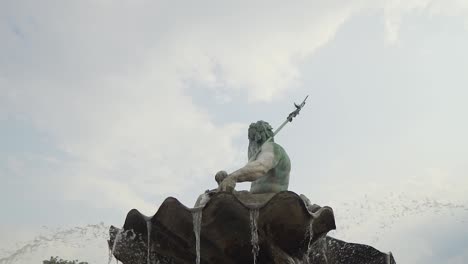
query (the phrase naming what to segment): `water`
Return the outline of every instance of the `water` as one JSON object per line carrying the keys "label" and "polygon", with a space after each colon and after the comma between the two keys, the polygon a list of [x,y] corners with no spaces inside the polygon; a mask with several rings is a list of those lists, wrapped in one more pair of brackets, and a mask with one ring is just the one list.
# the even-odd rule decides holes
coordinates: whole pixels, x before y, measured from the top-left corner
{"label": "water", "polygon": [[195,205],[196,208],[203,207],[204,207],[209,200],[210,200],[210,195],[206,192],[199,196],[199,199],[198,197],[197,201]]}
{"label": "water", "polygon": [[309,262],[310,264],[310,257],[309,259],[312,249],[314,235],[313,232],[313,226],[314,218],[311,218],[309,222],[309,225],[307,230],[306,231],[305,237],[309,237],[308,245],[307,250],[303,259],[304,262],[308,264]]}
{"label": "water", "polygon": [[151,235],[152,225],[151,218],[146,218],[147,232],[147,264],[151,264],[150,257],[151,239]]}
{"label": "water", "polygon": [[109,249],[108,263],[110,263],[112,261],[112,257],[113,257],[111,248],[109,248]]}
{"label": "water", "polygon": [[192,212],[193,222],[193,227],[196,240],[196,264],[200,264],[200,234],[201,230],[202,214],[202,209]]}
{"label": "water", "polygon": [[258,228],[257,223],[259,214],[259,210],[257,209],[250,209],[250,218],[251,238],[252,249],[253,259],[253,263],[256,264],[256,259],[258,255],[259,251],[259,247]]}
{"label": "water", "polygon": [[122,236],[123,230],[123,228],[119,230],[114,240],[113,246],[111,251],[109,255],[109,257],[108,264],[110,264],[116,248],[117,243],[118,243]]}
{"label": "water", "polygon": [[327,245],[328,245],[326,238],[327,237],[323,237],[322,240],[322,252],[324,257],[325,263],[329,264],[328,263],[328,260],[327,255],[328,249]]}

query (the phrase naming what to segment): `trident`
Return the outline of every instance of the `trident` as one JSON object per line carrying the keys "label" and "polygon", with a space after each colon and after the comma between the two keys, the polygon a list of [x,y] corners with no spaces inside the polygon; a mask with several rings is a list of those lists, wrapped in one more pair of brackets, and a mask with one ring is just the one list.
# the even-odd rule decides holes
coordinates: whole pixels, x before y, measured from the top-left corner
{"label": "trident", "polygon": [[[292,112],[290,113],[286,119],[274,132],[273,136],[269,137],[262,145],[262,146],[273,139],[279,132],[288,122],[292,122],[294,117],[295,118],[298,115],[300,111],[304,106],[308,97],[308,94],[300,105],[294,103],[294,106],[297,108]],[[258,151],[249,159],[249,163],[250,162],[256,159],[257,155],[261,152],[262,147],[260,147]]]}

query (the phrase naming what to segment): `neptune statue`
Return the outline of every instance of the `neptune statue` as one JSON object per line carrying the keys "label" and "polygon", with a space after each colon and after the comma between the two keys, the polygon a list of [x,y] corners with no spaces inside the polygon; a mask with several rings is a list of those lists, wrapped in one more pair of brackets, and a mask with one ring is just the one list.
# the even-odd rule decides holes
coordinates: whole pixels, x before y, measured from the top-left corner
{"label": "neptune statue", "polygon": [[278,144],[274,142],[274,134],[271,126],[266,121],[259,121],[251,124],[248,130],[248,137],[249,141],[248,154],[249,162],[243,167],[228,175],[225,171],[218,172],[215,178],[219,184],[218,190],[232,192],[237,182],[252,182],[250,192],[254,194],[267,193],[275,193],[288,190],[289,176],[291,168],[291,162],[285,150]]}

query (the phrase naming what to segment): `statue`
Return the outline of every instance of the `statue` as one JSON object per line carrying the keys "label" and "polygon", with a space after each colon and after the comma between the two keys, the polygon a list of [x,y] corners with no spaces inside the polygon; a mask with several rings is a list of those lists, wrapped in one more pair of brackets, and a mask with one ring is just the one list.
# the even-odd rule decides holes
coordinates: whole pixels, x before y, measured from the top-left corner
{"label": "statue", "polygon": [[215,179],[219,184],[218,191],[222,191],[233,192],[237,182],[252,182],[251,186],[250,193],[254,194],[269,193],[275,193],[288,190],[289,181],[289,175],[291,168],[290,160],[285,150],[278,144],[274,142],[274,137],[288,122],[292,122],[293,118],[296,117],[304,106],[308,97],[307,95],[300,105],[294,104],[296,108],[293,112],[291,112],[281,126],[274,132],[271,126],[266,122],[261,120],[250,125],[248,132],[249,145],[248,150],[248,154],[249,162],[242,168],[228,175],[226,171],[220,171],[216,174]]}
{"label": "statue", "polygon": [[[249,144],[248,149],[248,163],[243,167],[229,174],[225,171],[220,171],[215,175],[215,179],[218,184],[218,189],[208,190],[199,196],[194,205],[196,208],[204,206],[210,199],[214,195],[219,192],[233,193],[239,199],[245,203],[263,203],[273,197],[274,194],[288,190],[291,165],[289,157],[283,147],[274,142],[274,137],[288,122],[292,122],[293,118],[296,117],[304,106],[308,97],[307,95],[301,104],[294,104],[296,109],[288,115],[286,119],[274,132],[271,126],[266,122],[262,120],[253,123],[249,126],[248,133]],[[250,192],[244,191],[238,192],[234,192],[235,187],[237,182],[252,182]],[[306,207],[310,209],[314,206],[305,198]]]}
{"label": "statue", "polygon": [[250,191],[252,194],[267,193],[276,193],[281,191],[285,191],[288,189],[291,166],[290,160],[285,150],[278,144],[274,142],[274,134],[271,126],[266,122],[261,120],[251,124],[248,130],[248,137],[249,141],[248,154],[249,162],[243,167],[228,175],[225,171],[221,171],[216,174],[215,178],[219,185],[218,190],[232,192],[237,182],[252,182]]}

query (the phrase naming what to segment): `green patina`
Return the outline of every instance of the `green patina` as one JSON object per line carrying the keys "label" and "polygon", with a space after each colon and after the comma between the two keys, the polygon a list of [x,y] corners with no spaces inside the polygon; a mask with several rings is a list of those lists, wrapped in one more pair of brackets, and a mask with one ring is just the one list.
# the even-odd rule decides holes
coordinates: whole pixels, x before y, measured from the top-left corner
{"label": "green patina", "polygon": [[282,146],[276,143],[272,142],[269,143],[273,145],[274,157],[274,163],[276,166],[270,170],[267,174],[252,182],[250,192],[253,193],[267,193],[284,191],[288,189],[290,172],[291,168],[291,163],[288,155]]}
{"label": "green patina", "polygon": [[266,193],[274,193],[287,190],[289,185],[289,179],[291,167],[291,163],[289,157],[284,149],[278,144],[274,142],[274,133],[271,126],[266,122],[261,120],[253,123],[249,126],[248,135],[249,140],[248,155],[249,161],[245,166],[229,174],[224,171],[220,171],[216,174],[215,178],[219,185],[218,190],[223,191],[232,192],[235,188],[237,182],[252,182],[250,192],[255,194]]}

